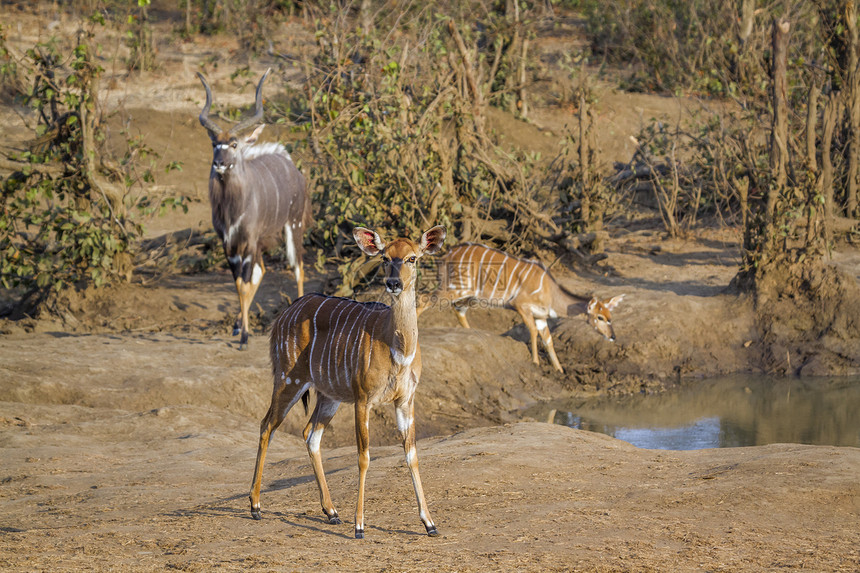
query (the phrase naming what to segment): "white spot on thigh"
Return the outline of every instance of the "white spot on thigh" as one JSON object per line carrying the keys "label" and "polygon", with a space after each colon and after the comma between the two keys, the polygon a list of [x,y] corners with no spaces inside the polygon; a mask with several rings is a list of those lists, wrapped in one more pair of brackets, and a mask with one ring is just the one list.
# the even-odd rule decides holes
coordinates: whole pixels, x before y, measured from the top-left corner
{"label": "white spot on thigh", "polygon": [[405,433],[413,423],[413,419],[399,409],[395,410],[397,427],[400,432]]}
{"label": "white spot on thigh", "polygon": [[288,224],[285,227],[285,244],[287,253],[287,257],[289,262],[292,267],[296,267],[298,262],[297,259],[297,253],[295,247],[292,229],[292,225]]}
{"label": "white spot on thigh", "polygon": [[241,256],[239,255],[234,255],[227,258],[230,263],[235,265],[241,261]]}
{"label": "white spot on thigh", "polygon": [[263,273],[262,269],[259,264],[255,264],[254,267],[251,279],[252,284],[257,285],[259,284],[262,278]]}
{"label": "white spot on thigh", "polygon": [[315,453],[319,452],[320,444],[323,432],[321,427],[314,429],[308,437],[307,443],[311,452]]}
{"label": "white spot on thigh", "polygon": [[410,465],[414,464],[417,460],[417,453],[414,447],[411,447],[406,453],[406,459],[408,464]]}
{"label": "white spot on thigh", "polygon": [[547,324],[546,320],[542,319],[535,319],[535,324],[537,328],[537,329],[541,331],[547,328]]}

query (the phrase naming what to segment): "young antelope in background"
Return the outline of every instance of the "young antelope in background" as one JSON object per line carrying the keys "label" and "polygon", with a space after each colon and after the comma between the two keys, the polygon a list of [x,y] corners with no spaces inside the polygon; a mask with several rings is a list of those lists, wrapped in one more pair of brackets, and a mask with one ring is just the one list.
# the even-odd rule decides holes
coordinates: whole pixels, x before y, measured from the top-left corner
{"label": "young antelope in background", "polygon": [[616,340],[611,320],[611,311],[616,308],[625,295],[619,295],[607,300],[582,298],[570,292],[556,282],[546,267],[541,262],[518,258],[481,244],[465,243],[453,248],[442,257],[439,267],[440,289],[431,295],[422,297],[419,315],[434,301],[446,301],[451,303],[462,326],[470,328],[466,316],[468,305],[476,301],[493,307],[514,309],[520,315],[529,331],[533,363],[539,364],[537,338],[539,333],[553,367],[560,372],[564,371],[556,355],[547,319],[586,314],[588,324],[610,341]]}

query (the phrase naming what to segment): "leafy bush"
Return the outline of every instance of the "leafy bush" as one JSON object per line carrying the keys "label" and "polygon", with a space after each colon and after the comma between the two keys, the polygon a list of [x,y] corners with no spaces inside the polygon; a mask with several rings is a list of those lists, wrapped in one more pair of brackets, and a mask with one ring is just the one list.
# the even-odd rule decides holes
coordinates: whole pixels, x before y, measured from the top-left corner
{"label": "leafy bush", "polygon": [[70,54],[61,54],[55,43],[40,44],[29,50],[17,66],[32,78],[25,92],[17,94],[22,102],[34,110],[37,122],[31,148],[15,157],[17,170],[0,183],[0,283],[5,288],[22,288],[25,298],[81,284],[102,285],[130,278],[133,250],[143,230],[133,216],[137,210],[159,208],[144,197],[130,193],[131,188],[142,182],[152,182],[152,169],[144,167],[139,173],[139,158],[153,152],[138,142],[132,152],[117,165],[104,155],[101,148],[103,138],[97,103],[97,87],[102,69],[94,63],[90,33],[84,33]]}

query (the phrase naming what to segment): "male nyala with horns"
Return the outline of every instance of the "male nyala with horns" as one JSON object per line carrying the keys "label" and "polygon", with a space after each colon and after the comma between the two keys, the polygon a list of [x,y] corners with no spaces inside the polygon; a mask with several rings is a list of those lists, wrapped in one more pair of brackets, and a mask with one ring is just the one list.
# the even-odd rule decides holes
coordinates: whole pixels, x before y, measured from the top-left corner
{"label": "male nyala with horns", "polygon": [[262,253],[274,243],[281,232],[285,233],[287,258],[296,276],[298,296],[303,296],[303,235],[311,220],[311,208],[304,177],[296,167],[284,146],[278,143],[256,143],[265,125],[259,125],[248,137],[240,137],[239,133],[261,122],[263,118],[262,86],[270,71],[267,71],[257,84],[255,114],[224,132],[209,116],[212,99],[211,89],[202,74],[197,74],[205,89],[207,100],[198,118],[209,134],[214,149],[209,181],[209,193],[214,228],[220,239],[238,291],[240,308],[233,335],[240,334],[240,349],[247,348],[250,306],[265,272]]}

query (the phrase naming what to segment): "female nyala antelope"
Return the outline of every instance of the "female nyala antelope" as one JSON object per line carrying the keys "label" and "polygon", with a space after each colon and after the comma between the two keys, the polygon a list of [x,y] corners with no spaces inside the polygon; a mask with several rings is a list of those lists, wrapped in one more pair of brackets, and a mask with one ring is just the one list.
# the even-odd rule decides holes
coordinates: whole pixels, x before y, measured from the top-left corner
{"label": "female nyala antelope", "polygon": [[589,324],[610,341],[615,341],[615,336],[611,321],[611,311],[622,301],[623,294],[607,300],[600,300],[595,297],[587,300],[568,291],[558,284],[544,265],[536,261],[517,258],[481,244],[465,243],[453,248],[443,256],[439,268],[440,289],[432,295],[423,297],[418,313],[423,312],[433,299],[452,303],[462,327],[470,328],[466,315],[469,303],[476,301],[492,306],[517,310],[529,331],[533,363],[539,364],[537,338],[539,333],[555,370],[563,372],[555,351],[546,319],[561,316],[574,316],[585,313]]}
{"label": "female nyala antelope", "polygon": [[250,496],[252,517],[260,519],[260,487],[267,448],[275,429],[281,424],[291,407],[312,388],[316,390],[316,406],[303,433],[319,489],[322,508],[331,524],[341,523],[330,497],[323,469],[319,447],[324,430],[342,402],[354,403],[359,473],[359,487],[355,518],[355,538],[364,537],[364,489],[369,460],[368,420],[371,408],[376,404],[393,402],[397,421],[419,508],[419,514],[429,536],[437,536],[437,530],[430,516],[419,476],[414,424],[414,395],[421,373],[421,358],[418,340],[415,287],[417,261],[424,255],[439,252],[446,235],[445,227],[437,226],[425,232],[417,244],[406,238],[397,239],[386,245],[374,231],[359,227],[354,230],[355,240],[363,252],[372,257],[381,253],[385,272],[384,284],[393,301],[390,307],[380,303],[362,303],[348,299],[311,294],[297,300],[280,314],[273,325],[270,348],[274,379],[271,406],[262,422],[258,452]]}
{"label": "female nyala antelope", "polygon": [[303,295],[303,237],[305,229],[311,222],[310,201],[306,191],[305,179],[296,167],[284,146],[278,143],[255,144],[265,125],[259,125],[246,139],[238,138],[238,133],[260,122],[263,118],[262,87],[268,73],[268,69],[256,87],[256,108],[254,116],[239,123],[225,133],[209,116],[212,99],[211,89],[202,74],[196,73],[205,88],[206,101],[198,119],[207,130],[213,145],[213,158],[209,182],[209,193],[214,228],[222,243],[239,296],[240,308],[233,335],[241,334],[240,349],[247,348],[248,336],[249,309],[265,272],[262,257],[262,251],[273,243],[280,232],[285,232],[287,256],[296,276],[298,295]]}

